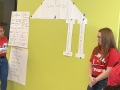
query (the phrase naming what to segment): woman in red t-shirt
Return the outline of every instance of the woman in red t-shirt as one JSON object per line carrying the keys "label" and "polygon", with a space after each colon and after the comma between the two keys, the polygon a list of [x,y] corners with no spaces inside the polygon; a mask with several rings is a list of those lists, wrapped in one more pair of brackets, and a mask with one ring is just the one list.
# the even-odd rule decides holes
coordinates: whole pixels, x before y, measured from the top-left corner
{"label": "woman in red t-shirt", "polygon": [[90,82],[87,88],[87,90],[101,90],[105,85],[106,87],[107,83],[108,78],[107,80],[110,71],[112,68],[116,63],[119,59],[119,53],[116,47],[116,46],[113,34],[111,30],[112,29],[107,28],[103,28],[99,30],[98,34],[97,38],[98,36],[98,46],[94,48],[93,53],[92,53],[90,61],[88,70]]}
{"label": "woman in red t-shirt", "polygon": [[[1,86],[1,90],[6,90],[7,84],[8,68],[8,61],[6,57],[6,53],[2,51],[0,51],[0,74]],[[7,39],[4,35],[4,31],[2,27],[0,25],[0,49],[5,48],[9,47],[8,46],[7,43]]]}
{"label": "woman in red t-shirt", "polygon": [[120,60],[117,65],[111,69],[111,70],[108,77],[108,81],[107,85],[116,86],[114,85],[120,84]]}

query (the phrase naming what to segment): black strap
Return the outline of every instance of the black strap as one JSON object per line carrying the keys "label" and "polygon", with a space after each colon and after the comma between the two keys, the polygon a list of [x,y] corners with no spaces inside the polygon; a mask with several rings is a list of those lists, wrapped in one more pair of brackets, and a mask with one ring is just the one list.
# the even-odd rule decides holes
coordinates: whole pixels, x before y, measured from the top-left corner
{"label": "black strap", "polygon": [[5,58],[7,56],[0,56],[0,58]]}

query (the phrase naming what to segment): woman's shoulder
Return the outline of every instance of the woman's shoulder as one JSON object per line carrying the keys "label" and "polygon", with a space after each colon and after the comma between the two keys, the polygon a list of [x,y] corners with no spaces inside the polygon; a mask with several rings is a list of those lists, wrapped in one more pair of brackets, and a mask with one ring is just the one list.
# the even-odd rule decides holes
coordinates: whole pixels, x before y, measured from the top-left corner
{"label": "woman's shoulder", "polygon": [[5,36],[1,38],[4,40],[7,41],[7,37]]}
{"label": "woman's shoulder", "polygon": [[98,47],[97,45],[93,50],[92,53],[96,52],[96,51]]}
{"label": "woman's shoulder", "polygon": [[1,37],[7,39],[7,37],[5,36]]}
{"label": "woman's shoulder", "polygon": [[109,51],[109,53],[112,53],[119,54],[118,50],[114,48],[110,48]]}
{"label": "woman's shoulder", "polygon": [[95,50],[99,47],[97,46],[93,49]]}

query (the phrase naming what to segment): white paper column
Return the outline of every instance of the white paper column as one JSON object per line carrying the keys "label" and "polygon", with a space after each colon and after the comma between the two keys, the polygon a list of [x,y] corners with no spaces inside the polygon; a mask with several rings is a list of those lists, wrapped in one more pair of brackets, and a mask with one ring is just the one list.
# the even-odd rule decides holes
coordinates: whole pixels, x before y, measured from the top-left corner
{"label": "white paper column", "polygon": [[[76,53],[76,57],[81,58],[85,58],[85,54],[83,54],[84,42],[84,38],[85,28],[85,24],[87,24],[87,18],[86,20],[84,16],[83,15],[83,19],[80,23],[80,29],[79,40],[78,53]],[[80,21],[80,20],[79,19],[79,21]]]}
{"label": "white paper column", "polygon": [[67,38],[66,47],[66,51],[62,53],[64,54],[62,55],[68,56],[72,56],[71,47],[72,38],[73,24],[75,24],[75,20],[71,20],[73,19],[69,20],[66,20],[66,23],[68,23],[68,29]]}

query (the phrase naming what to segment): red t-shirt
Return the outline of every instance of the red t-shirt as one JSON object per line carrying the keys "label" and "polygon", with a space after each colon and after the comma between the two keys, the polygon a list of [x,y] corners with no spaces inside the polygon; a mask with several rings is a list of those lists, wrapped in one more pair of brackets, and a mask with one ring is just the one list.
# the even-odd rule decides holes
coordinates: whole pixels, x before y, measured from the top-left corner
{"label": "red t-shirt", "polygon": [[[93,66],[92,70],[92,74],[93,76],[97,76],[104,72],[107,68],[108,67],[113,67],[119,59],[119,54],[117,50],[113,48],[108,49],[110,50],[105,59],[104,57],[102,60],[101,55],[101,49],[100,51],[97,55],[93,56],[90,60],[91,63],[92,61],[92,68]],[[92,51],[96,50],[97,46],[96,48]]]}
{"label": "red t-shirt", "polygon": [[119,62],[116,66],[112,68],[110,72],[108,77],[108,81],[107,85],[115,86],[116,85],[120,83],[120,60]]}
{"label": "red t-shirt", "polygon": [[[7,43],[7,39],[4,35],[4,37],[0,38],[0,48],[3,48],[8,47]],[[0,56],[5,56],[6,54],[7,53],[4,53],[0,54]]]}

